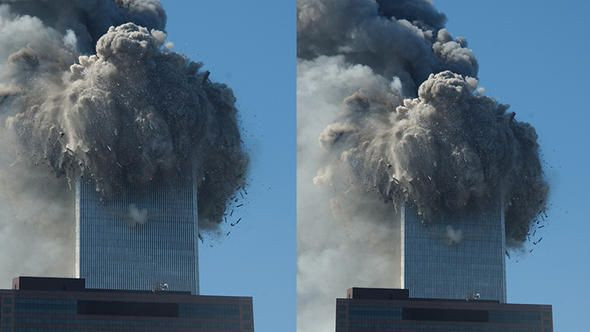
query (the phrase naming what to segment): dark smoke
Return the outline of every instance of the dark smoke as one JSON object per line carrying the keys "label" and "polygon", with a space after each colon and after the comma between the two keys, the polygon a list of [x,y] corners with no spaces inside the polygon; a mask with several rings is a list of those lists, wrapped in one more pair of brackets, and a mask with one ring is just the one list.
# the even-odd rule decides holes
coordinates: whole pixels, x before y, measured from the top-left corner
{"label": "dark smoke", "polygon": [[[516,249],[522,246],[530,229],[546,209],[548,190],[540,159],[536,133],[533,127],[518,120],[508,107],[486,96],[477,79],[479,64],[464,38],[452,36],[445,26],[446,17],[428,0],[298,0],[298,253],[298,326],[303,332],[333,330],[333,298],[351,285],[374,287],[399,287],[399,265],[394,222],[399,202],[407,201],[416,206],[425,222],[432,222],[440,216],[482,211],[501,199],[504,205],[507,243]],[[449,246],[461,242],[462,231],[449,225],[446,236]]]}
{"label": "dark smoke", "polygon": [[8,130],[14,134],[24,164],[29,163],[48,170],[47,176],[64,176],[72,182],[79,176],[92,178],[105,198],[124,188],[126,183],[144,183],[159,178],[174,177],[193,172],[197,179],[200,220],[201,227],[211,227],[220,222],[227,202],[236,190],[243,186],[248,162],[242,147],[233,93],[227,86],[209,81],[207,72],[200,71],[201,65],[169,50],[165,40],[165,13],[157,0],[91,1],[9,1],[0,8],[3,29],[7,32],[0,41],[3,50],[1,66],[3,98],[0,105]]}
{"label": "dark smoke", "polygon": [[[179,177],[195,179],[198,187],[199,227],[217,234],[226,206],[237,191],[245,185],[248,160],[241,141],[234,96],[230,88],[210,80],[202,65],[172,51],[172,44],[166,41],[164,11],[158,0],[12,0],[0,0],[0,241],[10,254],[0,256],[0,283],[18,275],[64,276],[73,272],[74,184],[80,176],[92,179],[105,200],[120,194],[128,184],[142,185],[152,181],[169,181]],[[146,222],[150,212],[130,206],[131,226]]]}
{"label": "dark smoke", "polygon": [[[363,88],[344,100],[344,109],[336,123],[328,126],[320,138],[322,145],[336,155],[335,162],[348,164],[358,183],[368,188],[375,188],[387,199],[402,198],[412,200],[427,220],[443,212],[452,212],[481,206],[495,197],[502,196],[505,204],[507,238],[513,243],[523,243],[532,220],[544,211],[548,191],[540,162],[536,132],[530,125],[515,120],[514,113],[505,112],[508,107],[480,94],[477,88],[477,61],[463,38],[454,39],[444,27],[445,17],[427,1],[301,0],[298,5],[299,25],[299,58],[318,62],[318,56],[343,56],[346,63],[368,66],[377,74],[391,81],[389,89],[395,97],[378,95]],[[400,103],[400,96],[407,99]]]}
{"label": "dark smoke", "polygon": [[83,53],[94,53],[96,41],[106,32],[110,26],[117,26],[128,22],[132,22],[149,29],[165,30],[166,14],[158,0],[26,0],[1,0],[0,4],[9,4],[8,10],[15,15],[26,15],[37,18],[47,27],[63,34],[72,29],[78,41],[77,45]]}
{"label": "dark smoke", "polygon": [[446,17],[435,9],[429,1],[423,0],[378,1],[368,0],[298,0],[298,58],[310,60],[320,56],[344,55],[348,63],[367,65],[380,74],[388,78],[395,76],[399,77],[403,83],[404,91],[407,95],[415,95],[418,85],[427,78],[429,74],[439,72],[448,69],[460,74],[473,77],[477,75],[478,63],[471,51],[465,47],[467,42],[463,39],[453,39],[447,30],[442,27]]}

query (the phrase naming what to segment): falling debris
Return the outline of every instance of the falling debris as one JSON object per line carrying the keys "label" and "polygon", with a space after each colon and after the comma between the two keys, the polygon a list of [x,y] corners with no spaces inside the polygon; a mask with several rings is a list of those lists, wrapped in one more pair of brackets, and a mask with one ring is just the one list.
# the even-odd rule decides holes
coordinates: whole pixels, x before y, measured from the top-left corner
{"label": "falling debris", "polygon": [[243,219],[241,218],[240,218],[234,223],[229,224],[233,227],[239,224],[239,222]]}
{"label": "falling debris", "polygon": [[[501,194],[507,196],[506,217],[506,234],[511,242],[523,242],[530,226],[545,208],[544,204],[539,205],[540,198],[544,203],[548,188],[543,176],[534,129],[529,124],[507,121],[506,106],[497,103],[490,98],[473,94],[476,87],[474,80],[448,71],[430,75],[420,86],[417,98],[404,100],[402,105],[392,108],[388,105],[395,104],[402,91],[394,91],[392,96],[366,91],[354,93],[343,102],[345,106],[338,121],[326,127],[320,137],[321,143],[331,157],[321,174],[355,178],[355,185],[372,190],[393,203],[408,200],[415,204],[424,221],[435,220],[437,216],[453,214],[486,206]],[[387,160],[393,167],[383,167],[383,160]]]}
{"label": "falling debris", "polygon": [[[229,198],[245,187],[249,166],[249,158],[243,145],[236,100],[230,86],[212,81],[209,71],[202,70],[203,64],[171,50],[166,38],[166,14],[159,0],[15,0],[0,2],[0,174],[0,226],[5,234],[34,239],[23,252],[32,257],[48,252],[64,261],[30,262],[37,270],[30,273],[59,274],[72,269],[73,192],[77,178],[83,177],[93,181],[103,202],[122,193],[129,184],[139,186],[158,180],[166,181],[185,176],[196,180],[200,231],[218,234],[226,209],[233,203]],[[130,205],[127,215],[122,217],[133,227],[148,226],[154,211]],[[8,266],[0,266],[1,271],[19,271],[23,262],[4,260]],[[21,210],[14,217],[4,218],[16,209]],[[22,209],[33,204],[35,209]]]}
{"label": "falling debris", "polygon": [[[0,41],[0,47],[8,56],[0,59],[0,86],[9,85],[20,91],[0,104],[1,113],[6,115],[7,129],[16,139],[26,163],[42,165],[48,177],[65,176],[73,182],[80,175],[92,178],[102,196],[106,198],[125,187],[127,182],[143,184],[157,177],[167,178],[196,171],[204,179],[197,184],[201,228],[211,227],[220,222],[227,202],[245,183],[248,159],[242,145],[234,94],[228,86],[210,81],[208,71],[201,72],[202,65],[165,48],[165,14],[159,3],[149,0],[130,1],[130,7],[118,7],[114,1],[103,1],[91,7],[81,0],[68,2],[35,0],[11,3],[1,7],[2,21],[20,31],[24,29],[31,33],[14,34]],[[19,15],[30,15],[40,19],[34,23]],[[67,27],[77,27],[68,31],[65,37],[60,33]]]}
{"label": "falling debris", "polygon": [[[300,300],[298,327],[303,331],[323,331],[317,321],[334,315],[323,308],[331,291],[317,292],[317,280],[342,280],[340,284],[330,284],[330,288],[345,288],[352,284],[376,284],[399,288],[391,275],[401,275],[393,236],[380,236],[392,231],[402,201],[415,206],[423,226],[441,219],[452,228],[435,235],[450,244],[460,242],[459,223],[453,224],[453,216],[483,212],[501,201],[504,205],[506,242],[509,250],[522,247],[537,220],[543,218],[549,191],[542,167],[536,130],[505,105],[486,95],[478,80],[479,63],[464,38],[454,36],[445,27],[446,17],[427,0],[297,0],[297,94],[298,136],[297,145],[298,261]],[[324,265],[335,259],[341,263],[327,271]]]}

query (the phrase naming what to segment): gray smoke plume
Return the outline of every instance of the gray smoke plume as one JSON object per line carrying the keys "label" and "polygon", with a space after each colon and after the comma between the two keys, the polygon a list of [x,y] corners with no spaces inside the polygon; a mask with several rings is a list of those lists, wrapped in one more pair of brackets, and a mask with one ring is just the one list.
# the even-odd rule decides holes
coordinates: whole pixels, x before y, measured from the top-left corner
{"label": "gray smoke plume", "polygon": [[[0,0],[0,120],[3,124],[1,134],[0,196],[11,198],[12,203],[2,204],[4,235],[12,234],[7,229],[19,228],[18,232],[27,233],[38,225],[55,228],[41,243],[47,243],[65,256],[69,255],[67,240],[71,238],[71,206],[73,185],[78,177],[92,178],[104,200],[124,190],[127,183],[140,184],[186,176],[196,179],[198,188],[199,222],[202,229],[216,230],[231,197],[245,184],[248,160],[241,140],[234,95],[229,87],[209,80],[209,72],[201,70],[202,65],[172,51],[165,34],[166,15],[158,0],[120,0],[114,1],[92,0],[64,1]],[[129,212],[143,221],[141,211]],[[67,269],[60,267],[52,270],[62,274]],[[15,274],[17,270],[3,267],[8,273]],[[17,207],[27,211],[15,214]],[[15,267],[12,262],[1,265]],[[40,209],[28,209],[33,204]]]}
{"label": "gray smoke plume", "polygon": [[403,84],[404,92],[408,95],[414,95],[418,85],[427,78],[429,74],[448,69],[460,74],[475,77],[478,70],[478,63],[471,51],[465,47],[467,43],[461,38],[454,39],[442,26],[446,18],[434,9],[429,1],[423,0],[376,1],[372,0],[298,0],[298,58],[311,60],[319,56],[343,55],[348,63],[367,65],[379,74],[390,78],[396,75]]}
{"label": "gray smoke plume", "polygon": [[[518,121],[505,105],[483,95],[484,90],[478,86],[478,63],[464,38],[454,38],[444,27],[446,17],[425,0],[298,0],[298,200],[299,253],[298,270],[299,326],[301,331],[325,331],[333,328],[333,299],[350,286],[399,287],[399,274],[395,243],[395,216],[399,202],[408,201],[415,205],[426,223],[445,215],[470,211],[482,211],[501,196],[505,211],[507,242],[514,247],[521,246],[534,222],[545,210],[548,188],[543,174],[535,130],[528,124]],[[447,234],[442,234],[451,246],[461,241],[462,233],[449,225]],[[314,271],[327,272],[321,276]]]}
{"label": "gray smoke plume", "polygon": [[506,236],[513,244],[525,241],[531,223],[544,209],[547,191],[539,157],[536,132],[529,124],[516,121],[513,113],[506,113],[507,107],[487,97],[478,95],[476,79],[444,71],[430,77],[420,85],[417,98],[404,100],[402,105],[396,105],[397,98],[369,95],[360,90],[345,99],[340,121],[328,126],[320,136],[321,145],[334,155],[334,163],[348,166],[357,186],[375,190],[388,201],[412,200],[426,222],[435,219],[442,214],[451,214],[465,209],[484,208],[498,196],[505,198]]}

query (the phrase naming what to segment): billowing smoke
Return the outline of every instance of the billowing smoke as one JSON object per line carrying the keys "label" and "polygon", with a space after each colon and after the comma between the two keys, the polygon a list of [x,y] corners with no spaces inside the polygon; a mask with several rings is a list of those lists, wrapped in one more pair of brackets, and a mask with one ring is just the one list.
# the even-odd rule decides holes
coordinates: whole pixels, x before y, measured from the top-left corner
{"label": "billowing smoke", "polygon": [[[478,63],[464,38],[455,38],[444,28],[446,17],[425,0],[298,0],[298,195],[299,257],[298,268],[299,326],[302,331],[325,331],[333,328],[334,297],[342,295],[349,286],[400,287],[394,225],[400,202],[411,202],[426,223],[438,220],[440,216],[469,211],[483,211],[499,200],[504,204],[507,242],[514,247],[521,246],[534,222],[545,210],[548,188],[543,174],[535,130],[527,123],[519,122],[506,106],[484,95],[484,89],[478,86]],[[442,236],[450,246],[462,242],[462,231],[450,225]],[[315,271],[328,272],[319,276]]]}
{"label": "billowing smoke", "polygon": [[[492,99],[478,94],[476,79],[445,71],[431,76],[419,86],[417,99],[404,99],[402,106],[396,104],[400,91],[396,91],[396,81],[389,84],[394,96],[366,94],[362,89],[345,98],[340,120],[328,126],[320,136],[320,143],[335,157],[326,167],[341,167],[344,163],[354,180],[354,184],[377,192],[388,201],[412,200],[426,222],[444,214],[451,214],[465,209],[484,208],[499,197],[505,198],[507,236],[512,243],[525,241],[531,223],[544,209],[547,190],[539,158],[536,132],[530,125],[515,120],[515,114],[506,112],[507,106],[498,103]],[[323,169],[321,173],[341,174]]]}
{"label": "billowing smoke", "polygon": [[[53,268],[42,266],[20,269],[15,261],[1,261],[2,270],[12,275],[29,273],[64,274],[70,264],[73,214],[72,208],[74,183],[80,177],[92,179],[105,201],[123,191],[127,184],[139,185],[185,176],[196,180],[198,188],[199,222],[202,229],[216,230],[231,197],[245,185],[248,159],[241,140],[234,95],[228,86],[210,81],[208,72],[201,69],[202,65],[172,51],[165,32],[166,15],[158,0],[57,0],[0,0],[0,119],[2,123],[0,150],[1,239],[10,239],[15,234],[46,234],[24,252],[40,254],[49,252],[44,246],[51,247],[62,256],[37,265],[68,261]],[[130,206],[128,219],[135,225],[147,222],[147,212]]]}

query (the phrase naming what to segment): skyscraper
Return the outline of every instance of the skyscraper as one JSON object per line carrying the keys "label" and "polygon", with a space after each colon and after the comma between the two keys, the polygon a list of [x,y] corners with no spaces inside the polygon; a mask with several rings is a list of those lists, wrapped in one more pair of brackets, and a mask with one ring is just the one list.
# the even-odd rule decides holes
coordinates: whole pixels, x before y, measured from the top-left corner
{"label": "skyscraper", "polygon": [[503,208],[498,204],[483,212],[463,214],[459,214],[424,223],[411,205],[405,204],[397,216],[400,222],[400,267],[402,288],[409,289],[411,298],[467,299],[473,298],[506,302],[505,250],[504,219]]}
{"label": "skyscraper", "polygon": [[86,279],[86,286],[90,288],[122,290],[140,290],[149,291],[157,289],[188,292],[198,295],[198,234],[197,193],[195,183],[186,179],[179,179],[174,181],[154,182],[144,186],[127,186],[123,192],[103,201],[91,181],[79,180],[76,186],[76,256],[75,271],[76,277]]}

